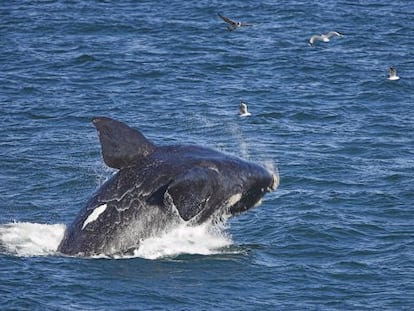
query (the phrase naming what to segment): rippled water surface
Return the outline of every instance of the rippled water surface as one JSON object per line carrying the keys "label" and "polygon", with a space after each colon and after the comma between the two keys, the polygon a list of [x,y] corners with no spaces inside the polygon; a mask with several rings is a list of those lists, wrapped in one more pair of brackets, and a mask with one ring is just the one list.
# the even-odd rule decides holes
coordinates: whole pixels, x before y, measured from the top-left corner
{"label": "rippled water surface", "polygon": [[[414,134],[414,2],[406,1],[174,1],[149,1],[13,1],[2,4],[0,11],[0,305],[3,310],[410,310],[414,307]],[[218,233],[202,228],[188,228],[146,241],[145,248],[131,257],[116,259],[62,257],[54,251],[65,229],[98,186],[114,172],[103,165],[96,131],[89,120],[99,115],[117,118],[140,130],[156,144],[195,143],[278,168],[281,182],[278,190],[266,196],[261,206],[229,221]],[[336,30],[346,36],[310,47],[307,42],[311,35]],[[254,25],[229,32],[217,12]],[[252,116],[244,118],[237,116],[240,100],[247,101]],[[396,67],[401,80],[389,81],[387,76],[390,65]]]}

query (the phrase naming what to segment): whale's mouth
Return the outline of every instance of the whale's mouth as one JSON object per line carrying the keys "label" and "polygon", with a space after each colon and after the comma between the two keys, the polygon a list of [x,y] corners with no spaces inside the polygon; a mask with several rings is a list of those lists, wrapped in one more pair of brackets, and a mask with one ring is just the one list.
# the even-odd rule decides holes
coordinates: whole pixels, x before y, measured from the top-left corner
{"label": "whale's mouth", "polygon": [[268,169],[265,175],[262,175],[262,179],[255,184],[246,191],[237,195],[233,195],[229,201],[229,210],[232,215],[237,215],[245,212],[250,209],[259,206],[263,201],[264,194],[274,191],[278,188],[280,181],[277,171]]}

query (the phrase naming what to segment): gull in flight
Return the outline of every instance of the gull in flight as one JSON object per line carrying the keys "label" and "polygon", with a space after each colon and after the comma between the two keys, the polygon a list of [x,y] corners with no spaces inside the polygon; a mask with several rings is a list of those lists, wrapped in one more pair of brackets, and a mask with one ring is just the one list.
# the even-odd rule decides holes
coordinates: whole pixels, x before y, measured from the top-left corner
{"label": "gull in flight", "polygon": [[222,19],[227,23],[228,23],[228,27],[227,27],[229,31],[232,31],[240,27],[245,26],[252,26],[252,24],[240,22],[232,20],[229,18],[218,13],[218,16]]}
{"label": "gull in flight", "polygon": [[397,75],[397,71],[392,65],[389,69],[389,75],[388,79],[391,80],[398,80],[401,78]]}
{"label": "gull in flight", "polygon": [[241,117],[244,117],[252,115],[250,114],[252,113],[248,112],[247,108],[247,104],[242,101],[241,102],[239,108],[239,113]]}
{"label": "gull in flight", "polygon": [[343,37],[344,35],[334,31],[327,32],[329,33],[318,35],[313,35],[309,40],[309,45],[312,46],[317,42],[315,41],[329,42],[331,37],[334,36]]}

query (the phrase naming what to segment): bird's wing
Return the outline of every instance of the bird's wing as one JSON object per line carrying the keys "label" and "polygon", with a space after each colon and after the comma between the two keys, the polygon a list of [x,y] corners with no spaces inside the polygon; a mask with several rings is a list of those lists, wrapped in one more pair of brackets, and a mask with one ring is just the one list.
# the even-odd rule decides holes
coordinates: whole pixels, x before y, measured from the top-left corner
{"label": "bird's wing", "polygon": [[314,43],[314,42],[320,39],[320,36],[318,35],[313,35],[309,40],[309,42],[312,46]]}
{"label": "bird's wing", "polygon": [[217,15],[222,19],[227,23],[228,23],[233,26],[235,26],[237,23],[229,18],[220,14]]}
{"label": "bird's wing", "polygon": [[333,36],[339,36],[339,37],[343,36],[343,35],[335,31],[331,31],[327,33],[326,36],[327,37],[329,38]]}

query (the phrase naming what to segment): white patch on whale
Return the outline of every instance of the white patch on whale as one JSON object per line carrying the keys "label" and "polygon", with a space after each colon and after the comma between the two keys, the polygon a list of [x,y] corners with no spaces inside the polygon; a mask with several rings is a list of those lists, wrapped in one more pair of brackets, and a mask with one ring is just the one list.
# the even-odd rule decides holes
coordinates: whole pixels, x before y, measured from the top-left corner
{"label": "white patch on whale", "polygon": [[239,202],[242,197],[242,194],[240,193],[239,193],[232,195],[227,201],[227,205],[230,207],[234,205],[238,202]]}
{"label": "white patch on whale", "polygon": [[102,204],[104,205],[99,206],[93,210],[93,211],[88,217],[85,221],[83,225],[81,230],[82,230],[90,223],[96,221],[99,216],[106,210],[107,206],[107,204]]}

